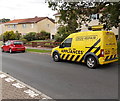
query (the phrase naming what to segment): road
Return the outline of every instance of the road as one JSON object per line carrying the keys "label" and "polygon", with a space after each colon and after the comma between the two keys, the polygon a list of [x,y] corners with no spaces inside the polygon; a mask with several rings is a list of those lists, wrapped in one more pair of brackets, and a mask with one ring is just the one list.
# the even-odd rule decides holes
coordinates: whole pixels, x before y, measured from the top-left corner
{"label": "road", "polygon": [[101,66],[100,66],[96,69],[91,69],[87,68],[84,64],[77,63],[63,62],[54,62],[49,55],[42,54],[28,53],[17,53],[11,54],[7,53],[3,53],[2,56],[2,68],[3,72],[9,73],[10,75],[35,88],[45,94],[55,99],[117,99],[118,97],[118,64],[116,63],[109,64]]}

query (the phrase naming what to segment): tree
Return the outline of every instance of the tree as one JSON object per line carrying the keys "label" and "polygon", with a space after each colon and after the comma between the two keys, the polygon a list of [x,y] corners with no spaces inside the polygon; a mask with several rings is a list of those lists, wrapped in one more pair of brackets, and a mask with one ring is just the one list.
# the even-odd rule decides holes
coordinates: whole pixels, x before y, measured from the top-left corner
{"label": "tree", "polygon": [[102,10],[103,15],[100,20],[100,22],[105,23],[107,25],[107,29],[112,29],[110,28],[114,27],[119,29],[118,33],[119,35],[118,36],[118,40],[120,40],[120,0],[119,2],[109,3],[109,4],[104,10],[103,12]]}
{"label": "tree", "polygon": [[56,36],[55,34],[55,39],[57,42],[61,42],[69,35],[71,34],[69,33],[68,32],[68,28],[65,26],[61,26],[60,28],[59,26]]}
{"label": "tree", "polygon": [[107,28],[105,29],[111,29],[109,28],[113,27],[117,28],[118,27],[120,23],[120,18],[119,20],[120,14],[120,1],[118,2],[91,2],[86,1],[82,2],[60,2],[62,3],[56,2],[48,2],[50,8],[52,8],[52,10],[56,10],[57,11],[61,14],[59,22],[62,22],[61,25],[64,24],[67,26],[69,32],[67,33],[71,33],[76,32],[81,30],[81,25],[86,24],[84,23],[89,22],[91,21],[90,16],[92,14],[102,13],[102,15],[100,19],[99,18],[99,22],[107,25]]}
{"label": "tree", "polygon": [[89,17],[88,15],[89,11],[87,11],[85,7],[87,6],[85,4],[87,3],[73,2],[63,2],[62,4],[57,2],[47,2],[49,3],[49,7],[53,9],[51,10],[56,10],[61,14],[60,18],[59,23],[61,23],[61,25],[66,25],[68,29],[69,32],[67,33],[71,33],[79,31],[81,27],[82,23],[87,23],[85,22],[89,21]]}
{"label": "tree", "polygon": [[4,23],[10,21],[10,19],[8,19],[2,18],[4,19],[0,19],[0,22]]}

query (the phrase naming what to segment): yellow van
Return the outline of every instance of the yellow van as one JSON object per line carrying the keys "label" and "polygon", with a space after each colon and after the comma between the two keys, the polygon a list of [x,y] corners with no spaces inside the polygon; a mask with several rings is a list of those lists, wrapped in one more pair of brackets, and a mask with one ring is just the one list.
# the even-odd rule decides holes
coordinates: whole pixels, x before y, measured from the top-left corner
{"label": "yellow van", "polygon": [[87,31],[85,32],[80,32],[71,34],[62,42],[60,46],[53,48],[51,55],[52,55],[54,61],[57,62],[61,60],[66,60],[78,62],[82,62],[86,63],[87,66],[92,69],[97,67],[98,64],[105,64],[117,61],[118,60],[117,53],[117,44],[115,36],[113,32],[109,31]]}

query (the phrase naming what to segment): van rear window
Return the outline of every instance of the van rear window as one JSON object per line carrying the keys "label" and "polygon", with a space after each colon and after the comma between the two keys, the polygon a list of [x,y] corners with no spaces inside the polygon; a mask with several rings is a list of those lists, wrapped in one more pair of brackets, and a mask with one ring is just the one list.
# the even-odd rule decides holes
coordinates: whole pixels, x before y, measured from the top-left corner
{"label": "van rear window", "polygon": [[23,43],[24,42],[17,41],[13,43],[15,44],[13,45],[22,45]]}

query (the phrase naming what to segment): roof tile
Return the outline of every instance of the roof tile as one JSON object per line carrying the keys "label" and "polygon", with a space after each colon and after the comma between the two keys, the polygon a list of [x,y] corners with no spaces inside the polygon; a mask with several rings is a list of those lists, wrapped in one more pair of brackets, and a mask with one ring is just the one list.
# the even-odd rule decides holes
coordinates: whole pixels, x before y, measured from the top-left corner
{"label": "roof tile", "polygon": [[47,18],[53,22],[55,21],[47,17],[34,17],[36,18],[32,18],[22,19],[17,19],[4,23],[7,24],[11,24],[15,23],[19,24],[30,23],[36,23],[42,20]]}

